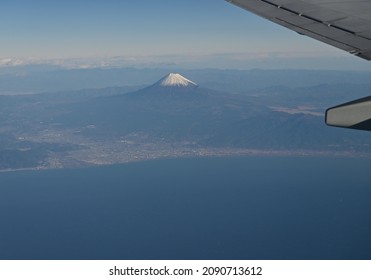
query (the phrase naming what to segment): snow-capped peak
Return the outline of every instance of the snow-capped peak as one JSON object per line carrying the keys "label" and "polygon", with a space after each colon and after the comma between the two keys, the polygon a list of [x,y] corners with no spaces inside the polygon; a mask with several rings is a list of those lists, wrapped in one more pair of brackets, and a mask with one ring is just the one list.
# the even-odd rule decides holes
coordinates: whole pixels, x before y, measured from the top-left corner
{"label": "snow-capped peak", "polygon": [[197,84],[193,82],[188,79],[177,73],[170,73],[159,81],[158,83],[160,86],[167,87],[180,87],[197,86]]}

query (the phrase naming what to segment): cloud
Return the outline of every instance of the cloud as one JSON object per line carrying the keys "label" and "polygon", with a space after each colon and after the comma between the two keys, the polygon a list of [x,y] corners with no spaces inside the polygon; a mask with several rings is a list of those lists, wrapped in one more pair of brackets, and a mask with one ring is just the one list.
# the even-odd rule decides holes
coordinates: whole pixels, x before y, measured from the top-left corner
{"label": "cloud", "polygon": [[258,51],[254,52],[226,53],[214,53],[173,55],[133,56],[93,57],[75,58],[51,59],[23,58],[0,58],[0,67],[12,67],[24,65],[47,65],[65,69],[82,69],[131,67],[144,68],[159,68],[198,69],[202,68],[239,69],[251,69],[255,68],[270,69],[326,69],[349,70],[371,70],[371,65],[344,52],[330,52],[326,53],[306,52],[273,52]]}
{"label": "cloud", "polygon": [[0,58],[0,67],[3,66],[17,66],[22,65],[24,64],[24,60],[17,58]]}

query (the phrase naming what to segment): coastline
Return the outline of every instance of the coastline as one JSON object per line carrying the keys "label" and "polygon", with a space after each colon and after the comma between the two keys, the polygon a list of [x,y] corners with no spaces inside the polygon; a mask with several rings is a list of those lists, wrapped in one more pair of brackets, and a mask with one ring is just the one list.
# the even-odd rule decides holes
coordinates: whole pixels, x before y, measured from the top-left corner
{"label": "coastline", "polygon": [[70,169],[96,167],[130,163],[150,161],[154,160],[192,158],[229,157],[316,157],[349,158],[371,158],[371,153],[364,153],[352,151],[327,151],[305,150],[261,150],[257,149],[213,148],[200,148],[202,149],[162,150],[149,152],[144,150],[140,152],[127,154],[123,156],[114,151],[106,154],[100,153],[101,157],[91,158],[86,158],[70,154],[57,157],[49,157],[46,162],[37,166],[20,168],[12,168],[0,169],[0,173],[27,171],[42,171],[49,170]]}

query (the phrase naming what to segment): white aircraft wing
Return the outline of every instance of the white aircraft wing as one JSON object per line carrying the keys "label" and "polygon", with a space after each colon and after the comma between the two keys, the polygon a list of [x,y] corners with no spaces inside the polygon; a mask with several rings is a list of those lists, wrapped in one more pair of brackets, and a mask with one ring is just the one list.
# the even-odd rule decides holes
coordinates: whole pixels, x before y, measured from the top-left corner
{"label": "white aircraft wing", "polygon": [[[271,21],[295,31],[300,34],[305,35],[346,51],[367,60],[371,60],[371,0],[225,0],[231,3],[254,13]],[[371,95],[370,97],[350,102],[331,108],[326,111],[326,124],[333,126],[365,130],[371,131]]]}
{"label": "white aircraft wing", "polygon": [[351,53],[371,61],[371,0],[265,0],[225,0],[231,3],[254,13],[271,21],[293,30],[299,33],[313,38]]}

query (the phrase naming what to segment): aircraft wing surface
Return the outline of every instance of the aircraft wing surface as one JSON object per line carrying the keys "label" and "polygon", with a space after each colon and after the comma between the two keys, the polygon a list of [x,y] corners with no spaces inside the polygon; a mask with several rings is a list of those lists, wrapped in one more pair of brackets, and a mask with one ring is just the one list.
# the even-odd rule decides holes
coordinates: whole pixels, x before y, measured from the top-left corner
{"label": "aircraft wing surface", "polygon": [[271,21],[293,30],[299,33],[313,38],[356,55],[367,60],[371,60],[371,0],[269,0],[225,0],[231,3],[254,13]]}

